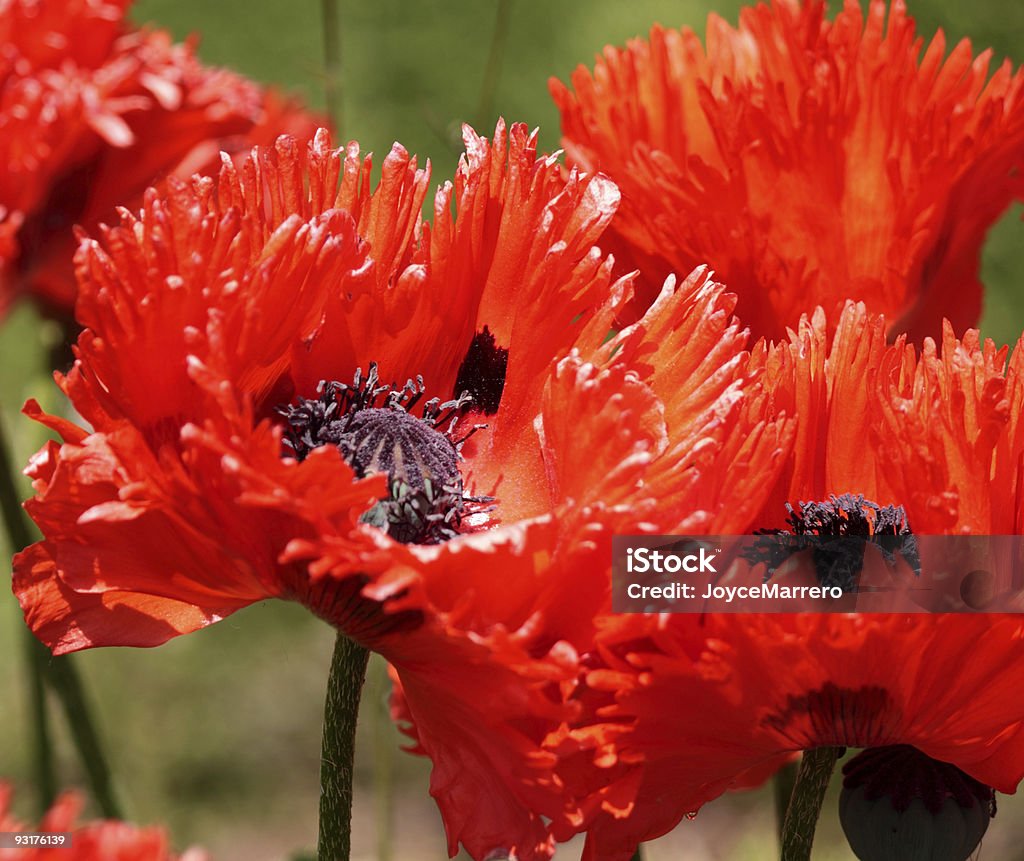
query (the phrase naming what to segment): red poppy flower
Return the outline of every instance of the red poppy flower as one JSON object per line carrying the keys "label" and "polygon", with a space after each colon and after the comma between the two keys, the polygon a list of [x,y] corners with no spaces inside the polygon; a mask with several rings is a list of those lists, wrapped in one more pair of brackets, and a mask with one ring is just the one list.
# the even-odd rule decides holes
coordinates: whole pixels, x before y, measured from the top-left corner
{"label": "red poppy flower", "polygon": [[970,533],[995,535],[1024,533],[1024,500],[1020,495],[1024,438],[1020,419],[1024,397],[1024,349],[997,348],[991,340],[983,343],[974,329],[957,339],[950,324],[945,322],[940,344],[926,337],[919,351],[899,337],[893,345],[885,345],[885,319],[869,314],[863,305],[849,304],[843,311],[830,347],[825,317],[821,310],[802,321],[788,343],[769,349],[759,344],[752,362],[765,370],[766,388],[775,408],[800,417],[796,444],[762,526],[780,526],[786,500],[821,500],[838,493],[856,492],[883,505],[902,505],[915,532],[922,534]]}
{"label": "red poppy flower", "polygon": [[873,312],[886,314],[892,332],[906,332],[916,340],[938,333],[944,315],[959,329],[976,323],[981,310],[980,251],[987,229],[1022,190],[1021,154],[1024,150],[1024,73],[1005,63],[989,78],[989,51],[975,57],[964,39],[948,54],[941,30],[925,51],[902,2],[871,1],[866,19],[858,2],[848,0],[833,22],[825,19],[822,0],[778,0],[742,10],[738,30],[713,15],[708,18],[706,48],[692,31],[652,28],[649,40],[633,40],[623,49],[607,47],[593,71],[581,67],[572,75],[572,90],[553,80],[550,89],[562,114],[563,142],[571,163],[605,172],[622,188],[623,202],[612,228],[616,240],[609,244],[624,263],[641,267],[647,296],[653,295],[665,274],[708,262],[740,298],[739,315],[758,334],[781,338],[807,309],[820,304],[833,317],[846,299],[863,300]]}
{"label": "red poppy flower", "polygon": [[587,677],[594,696],[604,693],[603,719],[619,724],[613,751],[604,752],[609,781],[640,783],[628,807],[607,806],[589,823],[587,859],[629,859],[637,843],[660,836],[726,789],[748,784],[752,771],[764,778],[795,752],[823,746],[876,747],[909,744],[935,759],[952,764],[998,791],[1013,792],[1024,775],[1024,710],[1016,694],[1024,680],[1021,621],[1017,617],[898,615],[831,616],[807,615],[707,616],[701,626],[691,616],[670,616],[659,623],[639,619],[600,643],[604,662]]}
{"label": "red poppy flower", "polygon": [[70,834],[70,847],[66,846],[0,848],[0,861],[204,861],[208,856],[201,850],[191,849],[179,856],[171,851],[166,833],[159,827],[139,827],[115,820],[97,821],[81,825],[76,824],[84,803],[80,795],[70,792],[62,794],[36,827],[28,828],[11,814],[10,807],[13,791],[9,784],[0,782],[0,832],[16,832],[29,831],[53,834]]}
{"label": "red poppy flower", "polygon": [[[881,747],[908,745],[1002,792],[1013,792],[1024,775],[1024,709],[1016,692],[1024,681],[1024,625],[1018,616],[924,615],[754,615],[610,617],[599,628],[580,690],[580,721],[563,735],[559,775],[585,793],[596,768],[604,768],[608,795],[575,826],[590,831],[588,858],[626,859],[637,845],[672,829],[683,817],[729,788],[761,781],[792,754],[822,746]],[[917,533],[1021,534],[1023,350],[998,349],[971,330],[958,340],[947,322],[941,347],[926,338],[920,352],[900,339],[887,346],[884,320],[851,303],[843,312],[830,348],[823,312],[804,319],[789,343],[755,348],[751,364],[762,368],[768,411],[783,410],[797,418],[796,437],[776,490],[754,520],[757,527],[781,527],[785,500],[828,499],[842,494],[861,493],[883,505],[902,505],[907,520]],[[847,497],[830,502],[837,525],[853,514],[838,508],[861,501]],[[810,509],[795,505],[794,518]]]}
{"label": "red poppy flower", "polygon": [[124,18],[128,4],[122,0],[60,2],[16,0],[5,10],[0,28],[0,252],[3,301],[9,302],[16,291],[29,291],[69,318],[75,295],[71,262],[75,246],[72,227],[80,223],[94,229],[101,219],[112,219],[116,205],[138,203],[146,187],[167,175],[216,170],[220,149],[242,153],[256,142],[272,142],[266,122],[271,121],[274,135],[283,130],[310,137],[315,127],[313,121],[292,104],[227,71],[205,67],[196,60],[192,44],[173,44],[166,31],[134,30]]}
{"label": "red poppy flower", "polygon": [[[304,159],[290,137],[237,168],[227,159],[217,181],[170,182],[167,196],[149,193],[141,213],[80,246],[77,363],[59,383],[92,431],[27,406],[27,412],[60,433],[29,466],[37,495],[26,506],[46,538],[17,557],[14,587],[33,631],[57,653],[101,645],[156,645],[269,596],[295,600],[393,662],[419,744],[435,761],[431,788],[443,811],[453,850],[460,841],[478,858],[502,846],[527,859],[550,855],[551,841],[543,819],[573,815],[544,743],[576,707],[567,700],[598,609],[609,604],[610,535],[635,529],[745,528],[785,460],[791,423],[762,418],[768,404],[744,348],[747,337],[731,319],[733,300],[701,270],[678,287],[670,281],[648,315],[608,344],[606,335],[632,290],[628,280],[611,283],[612,263],[594,246],[619,203],[617,189],[602,176],[563,175],[554,157],[539,157],[524,127],[498,125],[493,144],[466,131],[467,150],[454,181],[438,190],[433,225],[419,222],[429,176],[397,145],[384,161],[380,185],[370,193],[370,164],[354,145],[335,153],[321,133]],[[734,464],[729,484],[714,466],[720,457]]]}

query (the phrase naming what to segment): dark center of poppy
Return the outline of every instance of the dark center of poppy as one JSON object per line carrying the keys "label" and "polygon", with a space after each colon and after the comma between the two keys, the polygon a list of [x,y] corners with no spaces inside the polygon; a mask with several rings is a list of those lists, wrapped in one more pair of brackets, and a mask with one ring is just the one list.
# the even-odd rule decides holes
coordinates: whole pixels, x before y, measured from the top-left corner
{"label": "dark center of poppy", "polygon": [[789,514],[787,521],[793,529],[793,534],[837,537],[845,536],[875,537],[912,535],[903,506],[881,506],[859,494],[842,494],[821,502],[801,502],[798,512],[789,504],[785,505]]}
{"label": "dark center of poppy", "polygon": [[319,434],[322,441],[336,445],[359,477],[384,472],[393,480],[402,481],[419,490],[424,490],[432,483],[439,487],[461,488],[461,478],[458,467],[459,455],[451,440],[422,420],[400,409],[371,408],[354,412],[342,419],[329,422]]}
{"label": "dark center of poppy", "polygon": [[426,401],[418,418],[409,412],[426,394],[421,376],[400,387],[380,383],[376,363],[372,363],[365,378],[358,369],[351,384],[321,380],[316,401],[299,398],[297,403],[278,410],[288,421],[284,443],[298,460],[304,460],[313,449],[325,445],[335,446],[360,478],[379,473],[388,475],[389,494],[364,516],[364,521],[386,530],[397,542],[431,544],[457,536],[463,517],[491,499],[464,495],[459,465],[461,446],[472,434],[486,425],[475,425],[459,439],[452,435],[459,420],[468,410],[473,399],[468,392],[443,403],[437,397]]}
{"label": "dark center of poppy", "polygon": [[875,546],[881,553],[890,567],[895,568],[898,556],[903,558],[915,573],[920,575],[920,562],[917,542],[902,506],[880,506],[861,495],[843,494],[821,502],[799,502],[799,510],[787,503],[789,529],[766,529],[756,531],[760,537],[743,554],[751,564],[766,564],[766,582],[789,557],[805,551],[811,551],[815,571],[822,587],[838,586],[845,592],[855,592],[864,564],[864,555],[868,544]]}

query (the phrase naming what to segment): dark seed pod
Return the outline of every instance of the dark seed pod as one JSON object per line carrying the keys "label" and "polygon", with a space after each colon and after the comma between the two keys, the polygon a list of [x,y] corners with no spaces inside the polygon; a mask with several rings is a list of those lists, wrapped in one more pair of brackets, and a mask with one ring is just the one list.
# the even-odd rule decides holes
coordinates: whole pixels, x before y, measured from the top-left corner
{"label": "dark seed pod", "polygon": [[486,423],[459,429],[460,437],[453,435],[460,420],[475,403],[467,390],[447,402],[435,397],[423,403],[420,418],[409,411],[423,399],[426,391],[422,375],[402,386],[381,384],[376,363],[371,363],[366,375],[358,368],[351,384],[324,380],[319,383],[317,400],[299,397],[296,403],[279,407],[277,412],[285,418],[282,453],[301,461],[323,444],[335,446],[359,478],[378,473],[389,476],[389,495],[362,516],[362,521],[388,533],[397,542],[409,544],[437,544],[458,536],[465,517],[487,514],[493,507],[494,498],[464,494],[460,468],[462,445]]}
{"label": "dark seed pod", "polygon": [[865,750],[844,766],[844,784],[840,799],[840,820],[850,846],[860,861],[966,861],[981,841],[995,812],[994,791],[953,766],[930,758],[911,746],[899,745]]}

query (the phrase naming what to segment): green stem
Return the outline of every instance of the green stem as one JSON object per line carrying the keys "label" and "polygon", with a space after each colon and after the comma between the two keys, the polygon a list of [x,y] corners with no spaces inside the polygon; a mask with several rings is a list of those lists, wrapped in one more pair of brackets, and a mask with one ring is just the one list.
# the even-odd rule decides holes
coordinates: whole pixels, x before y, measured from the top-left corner
{"label": "green stem", "polygon": [[492,35],[491,43],[482,81],[480,99],[477,115],[481,131],[485,131],[489,124],[493,123],[492,117],[495,95],[503,61],[504,47],[508,34],[512,0],[498,0],[497,5],[495,26]]}
{"label": "green stem", "polygon": [[804,752],[798,769],[783,828],[782,839],[781,861],[809,861],[817,822],[834,767],[840,752],[838,747],[820,747]]}
{"label": "green stem", "polygon": [[40,818],[46,813],[54,802],[57,792],[56,774],[52,751],[49,715],[47,711],[44,678],[46,663],[51,655],[26,626],[23,630],[26,666],[28,678],[31,745],[37,796],[37,812]]}
{"label": "green stem", "polygon": [[34,541],[34,535],[21,506],[20,493],[14,479],[14,469],[4,424],[0,420],[0,508],[7,533],[10,541],[12,552],[19,552]]}
{"label": "green stem", "polygon": [[[40,800],[51,801],[57,787],[52,755],[53,747],[43,685],[48,683],[62,704],[77,751],[89,777],[94,795],[104,815],[109,818],[122,818],[111,787],[109,771],[77,671],[69,656],[54,658],[27,628],[26,635],[34,641],[34,645],[26,648],[26,652],[30,681],[30,702],[36,775],[40,789]],[[7,437],[0,421],[0,510],[13,551],[19,551],[30,545],[35,538],[20,504]]]}
{"label": "green stem", "polygon": [[642,847],[638,846],[631,859],[631,861],[642,861],[642,855],[641,848]]}
{"label": "green stem", "polygon": [[342,133],[343,117],[341,51],[339,31],[339,20],[337,0],[321,0],[321,9],[323,33],[324,63],[324,83],[326,110],[334,134],[338,135]]}
{"label": "green stem", "polygon": [[[57,789],[49,716],[46,709],[45,685],[44,681],[49,653],[26,627],[25,632],[25,657],[29,694],[29,717],[33,763],[40,813],[45,813],[53,803]],[[13,466],[2,421],[0,421],[0,509],[12,552],[17,552],[32,543],[32,534],[21,508],[19,493],[13,477]]]}
{"label": "green stem", "polygon": [[124,819],[123,812],[114,792],[110,770],[107,764],[81,679],[68,655],[52,659],[49,669],[48,679],[63,708],[71,735],[89,779],[93,794],[102,813],[107,819]]}
{"label": "green stem", "polygon": [[361,693],[366,673],[369,651],[339,632],[336,639],[329,675],[325,705],[320,778],[321,788],[319,816],[318,861],[349,861],[351,846],[351,818],[353,795],[353,773],[356,727]]}

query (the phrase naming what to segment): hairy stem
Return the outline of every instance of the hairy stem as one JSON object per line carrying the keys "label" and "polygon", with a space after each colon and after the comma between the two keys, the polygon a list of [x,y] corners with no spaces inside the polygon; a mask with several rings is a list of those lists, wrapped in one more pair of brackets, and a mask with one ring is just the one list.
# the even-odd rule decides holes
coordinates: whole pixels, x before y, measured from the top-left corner
{"label": "hairy stem", "polygon": [[836,747],[821,747],[805,751],[800,762],[783,827],[781,861],[809,861],[817,822],[834,767],[841,750]]}
{"label": "hairy stem", "polygon": [[325,705],[320,778],[321,788],[319,817],[318,861],[349,861],[351,846],[351,819],[353,796],[353,771],[356,728],[360,699],[370,651],[338,632],[329,673]]}

